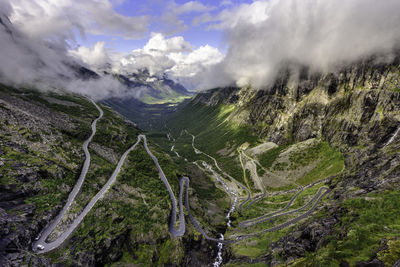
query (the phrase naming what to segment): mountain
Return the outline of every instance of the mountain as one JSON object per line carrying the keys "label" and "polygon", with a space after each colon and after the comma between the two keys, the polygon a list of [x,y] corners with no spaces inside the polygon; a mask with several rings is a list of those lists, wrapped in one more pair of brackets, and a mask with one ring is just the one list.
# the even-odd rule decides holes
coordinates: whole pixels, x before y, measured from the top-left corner
{"label": "mountain", "polygon": [[[400,266],[400,215],[398,205],[400,199],[400,59],[397,55],[389,61],[377,56],[325,73],[319,73],[293,63],[282,71],[274,83],[262,90],[250,86],[219,88],[199,93],[194,97],[182,86],[165,77],[152,76],[146,69],[130,74],[95,72],[66,56],[65,47],[43,42],[35,43],[15,29],[6,16],[0,15],[0,32],[4,59],[0,68],[1,81],[15,86],[0,85],[0,266],[220,266],[224,264],[228,266]],[[125,85],[121,93],[97,103],[85,97],[54,88],[85,89],[90,83],[94,93],[117,88],[109,85]],[[106,76],[113,83],[100,84]],[[78,80],[77,87],[67,87]]]}
{"label": "mountain", "polygon": [[[42,83],[52,88],[63,87],[69,82],[79,79],[84,80],[100,78],[96,73],[76,62],[71,58],[66,55],[66,48],[60,45],[38,41],[24,34],[15,27],[6,15],[0,13],[0,38],[3,50],[2,57],[3,64],[0,70],[0,77],[3,82],[17,84],[37,84]],[[18,53],[18,57],[12,56]]]}
{"label": "mountain", "polygon": [[[195,136],[196,148],[216,159],[223,171],[247,187],[256,202],[244,205],[234,217],[233,225],[224,235],[226,240],[245,235],[245,240],[233,244],[224,253],[224,258],[229,266],[332,266],[398,266],[400,257],[399,213],[398,209],[400,176],[400,58],[398,56],[390,63],[382,62],[376,58],[366,59],[333,72],[325,73],[310,72],[306,67],[294,72],[292,67],[282,72],[274,84],[266,90],[257,90],[251,87],[235,88],[219,88],[199,93],[188,103],[179,107],[177,112],[171,115],[166,123],[168,130],[176,139],[174,148],[181,156],[192,160],[196,155],[186,148],[192,137],[186,136],[185,131]],[[245,199],[245,192],[236,191]]]}
{"label": "mountain", "polygon": [[138,99],[147,104],[157,104],[169,102],[180,102],[182,98],[188,97],[192,95],[191,93],[186,90],[183,86],[169,79],[165,75],[162,77],[154,76],[150,75],[148,69],[144,69],[137,72],[128,75],[116,74],[115,75],[121,82],[131,88],[141,88],[142,92]]}
{"label": "mountain", "polygon": [[[68,54],[68,48],[65,44],[51,43],[32,39],[33,37],[27,36],[18,30],[5,15],[0,15],[0,38],[3,50],[2,57],[3,63],[0,67],[0,81],[6,84],[12,84],[20,86],[35,85],[40,88],[55,89],[65,88],[74,92],[78,89],[87,94],[94,95],[107,100],[110,105],[115,102],[115,106],[124,104],[123,100],[129,102],[130,106],[121,106],[119,110],[134,110],[123,115],[129,116],[133,112],[134,116],[128,117],[135,121],[138,116],[138,123],[142,122],[141,117],[151,117],[153,113],[137,112],[144,104],[166,105],[168,110],[169,103],[176,104],[193,95],[181,85],[165,77],[151,76],[147,69],[140,70],[135,73],[126,74],[114,73],[109,65],[100,70],[94,71]],[[11,56],[15,54],[21,55],[18,57]]]}
{"label": "mountain", "polygon": [[[169,233],[168,225],[171,209],[169,196],[151,157],[147,154],[142,141],[128,155],[113,185],[93,207],[76,229],[60,247],[44,254],[38,254],[39,250],[34,245],[64,206],[78,181],[86,158],[82,148],[93,130],[93,123],[98,117],[95,134],[88,147],[91,160],[85,180],[65,215],[48,239],[54,240],[69,227],[106,184],[123,153],[136,142],[143,132],[132,123],[105,105],[97,104],[105,114],[100,118],[99,109],[88,99],[77,94],[48,92],[14,88],[0,84],[0,266],[7,266],[52,266],[56,264],[66,266],[92,266],[118,264],[155,265],[175,264],[184,265],[193,262],[205,265],[213,261],[217,244],[203,239],[188,223],[184,238],[172,238]],[[222,209],[228,205],[225,197],[203,173],[191,174],[191,213],[200,220],[202,227],[211,233],[224,219]],[[158,160],[175,194],[179,193],[179,178],[187,173],[185,167],[176,165],[169,155],[149,139],[149,148]],[[222,205],[213,209],[214,217],[202,219],[202,215],[210,212],[210,203],[201,203],[212,192],[220,192],[211,198]],[[203,186],[211,191],[205,193]]]}
{"label": "mountain", "polygon": [[121,83],[127,86],[132,92],[132,94],[128,93],[122,97],[113,97],[103,100],[104,103],[139,125],[143,129],[149,129],[158,128],[162,123],[164,117],[176,110],[176,106],[180,103],[191,97],[192,93],[188,92],[183,86],[165,77],[161,78],[155,76],[151,76],[145,68],[137,73],[133,73],[129,75],[113,74]]}

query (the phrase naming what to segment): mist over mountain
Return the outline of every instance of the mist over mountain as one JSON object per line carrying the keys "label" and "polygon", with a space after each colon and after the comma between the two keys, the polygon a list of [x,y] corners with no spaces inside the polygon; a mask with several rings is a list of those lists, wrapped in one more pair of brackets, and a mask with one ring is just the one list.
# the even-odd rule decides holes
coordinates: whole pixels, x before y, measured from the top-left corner
{"label": "mist over mountain", "polygon": [[90,96],[96,99],[100,99],[109,96],[119,96],[128,94],[127,88],[111,77],[105,76],[101,77],[94,74],[89,78],[78,71],[84,66],[68,55],[66,47],[53,42],[48,42],[38,38],[28,36],[17,29],[9,20],[9,14],[3,12],[0,16],[0,40],[1,46],[0,59],[2,63],[0,67],[0,78],[1,82],[12,85],[26,87],[35,87],[44,90],[65,90]]}
{"label": "mist over mountain", "polygon": [[209,88],[226,86],[235,83],[240,86],[251,85],[257,88],[267,88],[272,85],[278,73],[289,66],[295,71],[300,66],[305,66],[316,72],[332,71],[372,55],[379,55],[379,61],[390,62],[393,58],[393,52],[399,48],[400,20],[399,8],[400,2],[395,0],[382,1],[364,0],[339,1],[333,0],[322,1],[308,0],[302,1],[288,0],[274,0],[270,1],[261,1],[265,4],[260,8],[259,3],[253,3],[254,9],[261,8],[265,11],[257,20],[240,20],[241,7],[221,16],[235,18],[239,17],[239,21],[226,29],[229,49],[223,61],[212,68],[206,73],[199,75],[199,80],[203,81],[198,88]]}
{"label": "mist over mountain", "polygon": [[189,1],[167,0],[0,0],[0,266],[196,266],[387,267],[400,267],[400,0],[197,0]]}
{"label": "mist over mountain", "polygon": [[[128,28],[127,19],[116,14],[105,0],[100,13],[96,15],[88,4],[54,4],[44,1],[37,5],[22,0],[13,2],[2,0],[2,19],[7,26],[2,25],[1,41],[2,45],[1,57],[8,67],[2,69],[3,79],[16,83],[41,83],[45,80],[59,82],[60,86],[74,92],[83,92],[98,98],[109,96],[121,96],[132,93],[108,77],[98,84],[93,82],[84,87],[64,64],[75,61],[95,70],[108,69],[123,75],[134,73],[141,69],[148,69],[151,75],[161,76],[165,75],[191,90],[200,90],[235,85],[251,85],[257,88],[267,88],[272,85],[279,72],[288,67],[296,72],[300,66],[309,68],[313,73],[331,71],[366,57],[378,54],[380,61],[389,62],[393,59],[393,52],[399,48],[400,15],[397,11],[400,7],[400,3],[395,0],[379,1],[363,0],[337,1],[332,0],[324,1],[308,0],[304,1],[284,0],[258,1],[224,10],[212,16],[211,9],[203,8],[206,13],[193,19],[193,25],[206,25],[209,30],[218,29],[224,31],[227,50],[225,54],[220,52],[217,48],[207,45],[196,48],[181,36],[168,36],[164,33],[153,33],[150,39],[143,48],[133,50],[129,53],[120,53],[105,47],[105,42],[98,42],[91,47],[71,46],[70,40],[75,40],[74,31],[79,31],[83,37],[87,33],[103,33],[114,30],[120,24],[120,30],[113,33],[131,32],[124,37],[132,38],[135,33],[140,34],[148,26],[145,17],[133,18],[131,22],[144,27]],[[65,16],[69,19],[69,23],[60,23],[60,16],[55,9],[68,6]],[[85,19],[72,12],[85,9],[90,16]],[[114,18],[110,24],[101,21],[107,12]],[[38,16],[47,14],[47,25],[52,22],[52,27],[44,25]],[[62,76],[73,83],[59,81],[58,76]],[[7,56],[16,54],[20,55],[14,59]],[[89,19],[93,19],[94,23],[89,23]],[[27,20],[22,18],[28,14]],[[14,25],[6,17],[10,18]]]}
{"label": "mist over mountain", "polygon": [[[250,85],[256,88],[265,89],[271,86],[280,72],[290,67],[293,72],[298,72],[300,68],[306,67],[315,73],[334,71],[367,57],[378,56],[378,61],[390,62],[399,48],[400,17],[397,11],[400,7],[400,2],[393,0],[376,2],[356,0],[344,1],[314,1],[274,0],[270,1],[255,1],[251,4],[243,4],[235,8],[223,11],[214,17],[207,13],[194,19],[194,24],[207,25],[209,29],[220,29],[224,31],[227,50],[225,54],[220,54],[216,48],[204,47],[194,51],[190,44],[182,38],[175,37],[169,38],[156,33],[142,49],[138,49],[124,57],[111,56],[112,51],[105,51],[100,58],[108,53],[113,66],[121,72],[146,67],[153,73],[166,72],[171,78],[181,82],[192,90],[201,90],[234,85],[241,86]],[[90,52],[77,54],[92,60],[101,45],[99,42]]]}

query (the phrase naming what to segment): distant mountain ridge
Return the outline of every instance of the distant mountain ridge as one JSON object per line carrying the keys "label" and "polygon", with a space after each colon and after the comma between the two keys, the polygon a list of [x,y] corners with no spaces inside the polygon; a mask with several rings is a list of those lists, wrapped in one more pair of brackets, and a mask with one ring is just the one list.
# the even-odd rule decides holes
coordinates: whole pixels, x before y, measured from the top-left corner
{"label": "distant mountain ridge", "polygon": [[[4,65],[0,70],[0,76],[1,82],[11,85],[22,84],[30,86],[43,87],[43,84],[50,88],[56,88],[61,89],[67,87],[76,80],[83,81],[94,80],[98,80],[102,78],[113,78],[121,84],[126,86],[127,88],[123,94],[118,94],[122,98],[134,98],[144,103],[149,104],[177,103],[192,95],[185,87],[180,84],[175,82],[164,75],[162,77],[151,75],[147,69],[143,69],[130,73],[121,73],[111,70],[111,65],[108,64],[102,69],[97,70],[76,60],[67,53],[68,47],[59,46],[45,42],[36,44],[34,39],[24,35],[9,19],[6,14],[0,14],[0,33],[2,37],[2,43],[4,56],[2,59]],[[11,58],[11,54],[21,54],[21,57]],[[72,85],[72,91],[76,92],[76,86]],[[119,86],[118,82],[110,86]],[[110,92],[113,92],[113,88],[108,88]]]}
{"label": "distant mountain ridge", "polygon": [[121,74],[117,73],[113,74],[118,80],[130,88],[140,88],[142,92],[140,94],[138,98],[141,101],[148,104],[159,104],[169,102],[180,102],[181,99],[192,95],[185,87],[178,83],[177,83],[170,79],[165,75],[162,77],[151,75],[147,69],[142,69],[136,73],[126,74]]}

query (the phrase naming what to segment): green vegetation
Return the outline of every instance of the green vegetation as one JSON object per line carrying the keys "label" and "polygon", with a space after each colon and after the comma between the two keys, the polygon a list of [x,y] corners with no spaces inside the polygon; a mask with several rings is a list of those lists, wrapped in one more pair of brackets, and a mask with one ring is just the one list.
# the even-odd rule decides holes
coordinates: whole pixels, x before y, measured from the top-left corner
{"label": "green vegetation", "polygon": [[[175,248],[176,244],[168,240],[163,243],[156,242],[162,254],[154,252],[154,244],[139,242],[137,237],[145,233],[148,239],[164,239],[168,236],[168,216],[170,208],[169,194],[159,177],[157,169],[154,163],[141,144],[128,155],[129,164],[125,166],[112,190],[96,205],[96,209],[89,213],[80,227],[72,237],[82,241],[76,247],[79,251],[97,247],[115,236],[129,234],[129,247],[135,247],[135,251],[124,250],[122,262],[128,260],[132,263],[148,264],[157,254],[159,263],[173,262],[171,254],[166,252],[170,249]],[[157,147],[150,147],[157,157],[175,193],[179,190],[179,174],[175,165],[163,154],[158,151]],[[99,212],[103,219],[98,221]]]}
{"label": "green vegetation", "polygon": [[280,154],[287,146],[280,146],[272,148],[265,152],[258,156],[260,157],[258,158],[261,165],[266,168],[270,168],[274,162],[278,157]]}
{"label": "green vegetation", "polygon": [[89,123],[86,123],[81,121],[76,124],[75,123],[75,128],[71,130],[60,129],[61,134],[62,134],[66,141],[78,143],[84,142],[90,135],[91,133],[91,129]]}
{"label": "green vegetation", "polygon": [[[253,259],[267,254],[272,252],[269,247],[272,243],[277,241],[282,237],[294,231],[296,224],[287,228],[272,232],[268,232],[239,242],[232,245],[233,253],[239,257],[249,257]],[[241,215],[235,223],[235,226],[241,222],[261,216],[278,210],[286,206],[288,202],[293,196],[295,193],[292,194],[284,194],[273,196],[268,196],[262,200],[256,203],[249,209],[242,210]],[[280,217],[274,220],[265,222],[246,228],[236,228],[229,230],[229,234],[241,235],[243,234],[256,233],[287,221],[307,211],[307,209],[293,214]],[[306,189],[299,195],[288,210],[288,211],[296,209],[306,204],[317,192],[321,185],[317,185]]]}
{"label": "green vegetation", "polygon": [[[87,99],[81,96],[64,93],[62,95],[51,92],[44,94],[36,90],[29,90],[27,94],[21,97],[24,99],[36,103],[40,103],[44,105],[54,111],[66,114],[73,117],[77,117],[81,119],[87,120],[91,120],[98,116],[99,113],[94,105]],[[56,99],[73,103],[74,105],[65,105],[51,102],[43,97],[45,96],[50,97]]]}
{"label": "green vegetation", "polygon": [[[38,218],[41,218],[45,212],[51,210],[54,206],[64,202],[63,201],[67,198],[68,192],[60,190],[60,181],[56,177],[48,176],[44,174],[45,177],[41,177],[39,181],[43,184],[40,193],[25,200],[25,203],[30,204],[35,204],[36,208],[36,212],[35,216]],[[75,173],[71,172],[67,172],[67,173],[63,180],[63,183],[72,187],[76,179]]]}
{"label": "green vegetation", "polygon": [[178,113],[174,114],[168,122],[168,126],[173,129],[172,135],[178,136],[181,130],[186,129],[196,136],[196,144],[199,149],[216,156],[218,151],[227,148],[234,148],[246,142],[253,144],[257,144],[258,138],[252,135],[249,129],[243,126],[240,126],[226,120],[230,114],[234,111],[234,106],[219,105],[214,107],[209,107],[202,104],[188,104],[181,110]]}
{"label": "green vegetation", "polygon": [[175,103],[179,103],[187,99],[191,98],[191,96],[180,95],[179,93],[174,92],[171,94],[163,94],[159,96],[161,97],[155,97],[148,95],[144,95],[140,100],[145,103],[148,104],[162,104],[171,103],[171,104]]}
{"label": "green vegetation", "polygon": [[103,146],[109,147],[117,152],[122,153],[135,143],[137,141],[137,137],[139,130],[132,125],[127,122],[121,117],[116,115],[114,111],[107,107],[102,106],[103,112],[104,110],[104,115],[102,119],[98,121],[97,126],[97,131],[94,137],[93,141]]}
{"label": "green vegetation", "polygon": [[[184,251],[182,239],[171,239],[168,230],[169,213],[171,206],[168,192],[159,177],[158,170],[141,143],[129,155],[126,163],[112,188],[88,215],[66,245],[46,256],[58,263],[73,265],[71,258],[78,258],[89,251],[97,258],[102,258],[106,263],[117,262],[111,266],[130,264],[141,266],[159,266],[174,263],[182,266]],[[234,105],[208,106],[190,103],[171,117],[167,123],[177,141],[168,142],[165,133],[155,132],[148,134],[150,148],[158,159],[177,197],[179,190],[179,178],[185,173],[191,178],[190,190],[192,213],[207,230],[223,228],[205,211],[215,212],[229,207],[226,193],[218,188],[210,177],[190,162],[203,160],[213,166],[213,161],[204,154],[196,154],[193,150],[191,136],[181,131],[185,129],[196,136],[195,147],[216,158],[221,168],[237,180],[247,185],[252,192],[257,191],[249,169],[243,169],[238,158],[237,148],[246,143],[251,147],[258,144],[259,140],[250,128],[228,120],[237,109]],[[98,111],[87,99],[70,95],[47,94],[53,98],[77,104],[68,106],[59,104],[33,90],[21,96],[25,100],[43,105],[55,112],[67,116],[73,127],[61,130],[50,127],[43,132],[37,133],[22,125],[12,125],[6,121],[0,125],[0,130],[4,132],[4,140],[11,141],[11,136],[21,138],[27,145],[15,145],[3,148],[4,142],[0,140],[2,155],[0,185],[11,185],[23,190],[27,179],[17,171],[28,166],[38,175],[35,179],[40,190],[24,201],[37,207],[33,218],[37,219],[62,205],[76,180],[83,161],[82,142],[91,134],[90,122],[98,116]],[[293,266],[338,266],[343,259],[353,265],[359,261],[367,260],[375,255],[387,265],[392,265],[400,256],[400,215],[396,204],[400,202],[400,192],[388,192],[343,200],[336,204],[341,206],[338,223],[331,234],[319,243],[319,250],[293,262]],[[259,155],[259,162],[264,168],[288,178],[288,182],[279,184],[275,188],[267,187],[267,191],[288,190],[298,187],[292,181],[304,185],[339,174],[344,168],[344,156],[326,142],[316,139],[301,146],[290,144],[273,148]],[[107,107],[103,107],[104,117],[99,121],[93,142],[118,157],[137,140],[138,129]],[[226,237],[259,232],[296,217],[307,210],[284,216],[244,229],[236,227],[240,222],[284,208],[296,192],[275,195],[271,194],[250,207],[233,213],[233,227],[227,229]],[[92,163],[84,185],[72,211],[78,213],[108,179],[115,166],[107,156],[91,147]],[[280,259],[269,246],[289,233],[295,232],[297,224],[281,230],[267,233],[231,245],[233,255],[237,258],[246,257],[253,259],[270,254]],[[299,208],[309,201],[318,191],[320,184],[304,190],[288,210]],[[32,149],[29,145],[44,141],[50,143],[47,151],[43,152]],[[200,236],[190,225],[186,239]],[[330,209],[316,210],[317,217],[323,217]],[[260,176],[266,173],[262,168],[256,167]],[[181,157],[177,156],[171,149],[172,144]],[[382,118],[384,113],[381,107],[377,111]],[[259,262],[251,266],[265,266]],[[260,122],[259,126],[266,127],[265,122]],[[216,208],[212,211],[207,208],[212,205]],[[20,95],[17,90],[10,94]],[[227,266],[242,266],[233,263]],[[290,176],[297,171],[301,174]],[[315,221],[315,217],[306,220]]]}
{"label": "green vegetation", "polygon": [[271,187],[267,186],[266,189],[266,190],[270,192],[285,191],[295,189],[299,187],[295,184],[290,184],[288,185],[277,187]]}
{"label": "green vegetation", "polygon": [[327,142],[321,142],[316,145],[299,153],[292,158],[292,167],[307,164],[309,164],[314,161],[318,161],[317,166],[304,176],[297,181],[300,185],[306,185],[315,181],[329,177],[339,173],[344,169],[344,156],[337,150],[332,149]]}
{"label": "green vegetation", "polygon": [[[39,153],[32,151],[25,147],[17,146],[14,147],[2,146],[3,152],[2,158],[7,160],[0,168],[0,185],[8,186],[13,185],[19,188],[24,188],[27,182],[25,176],[21,174],[21,170],[28,170],[28,175],[37,175],[36,179],[37,179],[41,186],[41,190],[35,195],[26,199],[25,202],[28,204],[35,204],[36,208],[36,212],[35,216],[39,218],[47,211],[52,209],[56,205],[63,202],[68,193],[60,189],[63,185],[72,186],[76,178],[74,170],[69,169],[55,162],[42,157]],[[61,183],[57,176],[63,173],[63,179]],[[32,173],[32,170],[36,170],[36,173]]]}
{"label": "green vegetation", "polygon": [[[97,260],[103,259],[107,262],[118,261],[143,265],[152,262],[156,265],[181,262],[183,253],[181,240],[171,240],[168,231],[168,217],[170,210],[170,201],[168,192],[160,179],[153,161],[147,154],[141,144],[129,156],[115,184],[86,218],[71,238],[72,243],[67,243],[59,249],[45,255],[55,263],[61,263],[71,266],[75,264],[75,260],[85,253],[97,253]],[[69,124],[61,129],[55,125],[47,125],[39,131],[28,124],[18,125],[13,121],[1,123],[1,130],[4,138],[0,140],[0,185],[10,186],[18,190],[27,190],[30,196],[24,199],[25,203],[35,206],[33,218],[39,221],[50,214],[54,214],[64,203],[70,191],[76,182],[84,159],[82,145],[91,132],[90,123],[99,116],[99,112],[90,101],[82,97],[68,94],[41,93],[35,90],[21,90],[0,86],[2,92],[29,102],[34,106],[46,107],[50,116],[57,116]],[[101,148],[89,147],[92,161],[83,187],[69,213],[78,213],[99,190],[109,178],[115,166],[114,162],[110,162],[107,155],[103,155],[102,149],[117,158],[137,141],[138,129],[107,107],[102,106],[104,115],[97,125],[97,132],[91,144]],[[180,167],[174,164],[166,154],[150,142],[150,148],[157,157],[176,195],[179,187]],[[205,196],[209,194],[224,195],[218,188],[214,187],[210,191],[205,188],[199,193]],[[103,249],[115,241],[108,251],[112,255],[122,254],[112,260],[101,254]],[[16,221],[9,229],[19,229],[24,222]],[[195,206],[192,213],[198,212]]]}
{"label": "green vegetation", "polygon": [[[240,257],[248,257],[254,259],[272,252],[270,249],[270,245],[289,233],[293,230],[293,227],[289,227],[278,231],[264,233],[259,236],[253,237],[249,239],[236,243],[232,244],[232,249],[234,254]],[[265,227],[268,228],[274,226],[270,223]],[[280,223],[284,221],[279,220],[275,221]],[[252,233],[249,230],[248,233]]]}
{"label": "green vegetation", "polygon": [[206,181],[205,181],[201,184],[200,184],[196,182],[192,182],[191,185],[195,190],[196,194],[198,195],[199,199],[210,200],[216,200],[222,198],[226,196],[226,193],[221,190],[215,186],[215,184],[209,176],[204,176],[206,177]]}
{"label": "green vegetation", "polygon": [[388,248],[379,252],[378,254],[378,258],[383,262],[384,262],[385,266],[394,266],[394,265],[400,257],[400,240],[397,236],[397,239],[391,240],[389,240],[387,244],[388,246]]}
{"label": "green vegetation", "polygon": [[[254,145],[258,143],[258,137],[254,136],[249,128],[237,124],[227,120],[228,116],[235,110],[235,106],[231,105],[227,105],[207,106],[199,103],[195,104],[190,103],[171,116],[167,123],[168,127],[172,128],[172,134],[176,139],[176,148],[179,153],[184,153],[185,157],[191,160],[195,156],[197,160],[200,156],[194,154],[191,145],[191,136],[184,137],[185,133],[179,138],[181,131],[186,129],[188,132],[196,136],[195,143],[195,147],[216,158],[221,168],[240,182],[245,183],[243,176],[243,172],[238,159],[236,153],[232,153],[225,154],[222,150],[235,151],[237,147],[246,142],[250,143],[250,145]],[[209,157],[204,159],[213,164]],[[189,158],[189,153],[193,156]]]}
{"label": "green vegetation", "polygon": [[[314,140],[310,145],[308,144],[303,148],[298,148],[296,144],[289,146],[281,146],[273,148],[259,155],[258,159],[261,165],[265,168],[267,168],[274,172],[280,172],[289,173],[304,169],[305,171],[304,175],[296,178],[296,182],[302,185],[306,185],[314,182],[340,173],[344,168],[344,157],[340,151],[331,147],[328,142],[324,142],[319,140]],[[282,155],[286,150],[289,153],[288,158]],[[276,191],[276,189],[270,187],[268,188]],[[289,149],[294,151],[289,151]]]}
{"label": "green vegetation", "polygon": [[261,263],[248,263],[244,264],[236,263],[231,263],[223,266],[232,267],[245,267],[249,266],[256,267],[270,267],[267,264],[263,263],[259,262]]}
{"label": "green vegetation", "polygon": [[[262,200],[257,202],[253,204],[251,208],[243,210],[241,213],[243,215],[239,218],[239,222],[255,218],[280,209],[286,206],[289,201],[298,191],[288,194],[284,194],[273,196],[268,196]],[[297,198],[292,205],[288,210],[296,209],[302,206],[312,198],[317,192],[321,185],[318,185],[305,189]]]}
{"label": "green vegetation", "polygon": [[[341,215],[341,222],[335,228],[335,232],[328,237],[326,241],[326,245],[315,253],[309,254],[306,258],[307,266],[338,266],[342,260],[346,260],[353,266],[356,262],[369,260],[375,254],[377,249],[381,246],[381,239],[392,239],[398,237],[400,229],[400,214],[398,211],[398,204],[400,200],[400,192],[396,191],[390,191],[380,194],[371,193],[366,197],[348,199],[343,202],[343,207],[345,210]],[[380,252],[377,256],[391,267],[393,261],[400,255],[398,240],[389,241],[389,248]]]}

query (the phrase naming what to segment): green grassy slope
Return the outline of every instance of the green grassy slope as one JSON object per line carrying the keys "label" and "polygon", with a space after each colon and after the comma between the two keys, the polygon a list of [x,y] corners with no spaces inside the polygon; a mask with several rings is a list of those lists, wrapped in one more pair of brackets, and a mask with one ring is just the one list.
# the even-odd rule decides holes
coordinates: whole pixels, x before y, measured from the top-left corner
{"label": "green grassy slope", "polygon": [[181,136],[181,130],[186,130],[190,133],[196,136],[195,143],[195,147],[216,158],[222,169],[239,181],[244,182],[241,166],[236,154],[237,147],[248,141],[252,146],[258,143],[258,138],[252,134],[251,130],[245,126],[238,125],[229,121],[228,116],[234,111],[235,107],[231,105],[219,105],[214,107],[210,107],[199,103],[195,104],[189,103],[176,113],[171,116],[167,121],[167,127],[171,129],[171,133],[177,140],[175,149],[181,153],[190,160],[194,160],[193,150],[191,146],[191,136],[183,133]]}
{"label": "green grassy slope", "polygon": [[[13,222],[7,225],[10,231],[22,229],[20,238],[33,240],[45,224],[58,213],[79,176],[81,165],[84,159],[82,145],[91,132],[90,124],[98,115],[98,111],[90,101],[80,96],[62,93],[45,93],[34,90],[20,90],[0,85],[0,100],[5,99],[10,103],[1,102],[0,109],[0,152],[1,156],[0,173],[0,190],[17,194],[20,189],[26,192],[21,203],[34,209],[27,219]],[[141,144],[128,157],[112,189],[100,200],[67,242],[57,250],[37,257],[41,260],[73,266],[91,264],[105,265],[117,262],[143,265],[148,264],[160,265],[183,262],[184,243],[180,240],[171,240],[168,230],[170,203],[168,192],[160,179],[153,161],[147,154]],[[92,160],[84,185],[68,215],[74,218],[107,181],[122,153],[136,142],[140,130],[106,106],[101,105],[105,116],[98,121],[96,134],[89,148]],[[178,194],[178,180],[186,172],[180,166],[176,165],[162,149],[150,141],[149,146],[158,159],[175,193]],[[195,215],[204,213],[203,208],[193,195],[192,211]],[[18,208],[6,210],[7,214],[15,216],[27,216]],[[38,110],[46,111],[47,117],[39,118],[34,114]],[[30,254],[22,251],[20,256],[29,262]],[[187,235],[189,239],[193,232],[189,225]],[[29,252],[29,243],[20,246]],[[57,121],[66,127],[54,125]]]}

